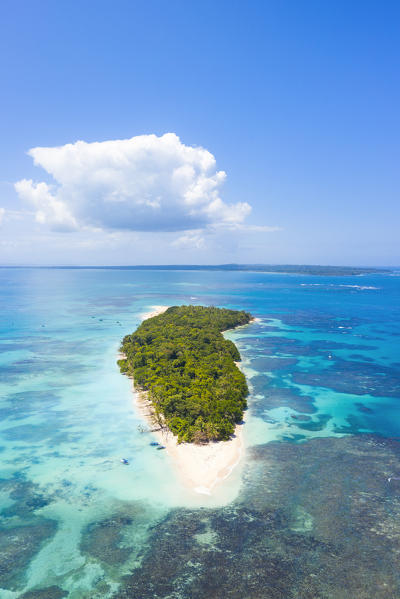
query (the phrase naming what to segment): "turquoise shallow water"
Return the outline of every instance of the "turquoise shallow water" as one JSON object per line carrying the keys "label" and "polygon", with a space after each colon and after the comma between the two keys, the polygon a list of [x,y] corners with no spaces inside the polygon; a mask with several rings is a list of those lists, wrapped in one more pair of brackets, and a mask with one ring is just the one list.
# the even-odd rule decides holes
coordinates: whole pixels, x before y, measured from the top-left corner
{"label": "turquoise shallow water", "polygon": [[[386,481],[399,470],[400,345],[400,277],[395,274],[348,277],[323,277],[243,272],[20,269],[0,269],[1,334],[0,339],[0,458],[0,598],[182,597],[345,597],[350,589],[360,597],[400,596],[395,568],[372,559],[375,551],[392,552],[400,533],[387,525],[395,517],[399,487]],[[115,360],[121,338],[136,328],[143,314],[154,305],[174,305],[183,303],[206,304],[249,310],[258,322],[227,334],[240,348],[243,369],[251,387],[245,430],[246,455],[242,465],[212,499],[182,491],[167,456],[149,446],[150,437],[137,431],[140,421],[133,408],[130,381],[120,375]],[[345,575],[346,565],[326,561],[336,551],[339,559],[352,564],[352,576]],[[372,521],[365,527],[362,496]],[[302,563],[292,552],[302,545]],[[335,519],[327,521],[326,501]],[[130,459],[129,467],[119,463],[122,456]],[[355,555],[362,538],[363,552]],[[348,495],[357,498],[347,507]],[[218,575],[232,569],[232,576]]]}

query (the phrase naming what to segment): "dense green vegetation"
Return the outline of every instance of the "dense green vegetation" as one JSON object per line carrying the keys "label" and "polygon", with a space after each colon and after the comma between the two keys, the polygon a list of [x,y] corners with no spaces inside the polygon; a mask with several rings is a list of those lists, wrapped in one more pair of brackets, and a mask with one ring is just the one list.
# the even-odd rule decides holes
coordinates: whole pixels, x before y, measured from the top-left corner
{"label": "dense green vegetation", "polygon": [[248,390],[245,378],[234,362],[240,360],[240,355],[234,343],[224,338],[220,332],[250,322],[251,316],[248,312],[199,306],[169,307],[164,313],[144,321],[134,333],[125,337],[121,349],[127,358],[118,362],[122,373],[133,376],[136,385],[148,391],[158,421],[163,423],[177,436],[179,442],[205,442],[213,440],[227,440],[233,434],[235,425],[242,420]]}

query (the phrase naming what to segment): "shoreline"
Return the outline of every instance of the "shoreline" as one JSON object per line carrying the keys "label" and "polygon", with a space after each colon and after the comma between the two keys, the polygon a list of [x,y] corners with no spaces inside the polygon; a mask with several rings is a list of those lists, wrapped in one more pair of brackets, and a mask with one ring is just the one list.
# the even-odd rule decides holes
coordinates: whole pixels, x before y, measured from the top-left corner
{"label": "shoreline", "polygon": [[154,305],[150,311],[148,312],[141,313],[140,316],[142,321],[156,316],[166,311],[170,306],[162,305]]}
{"label": "shoreline", "polygon": [[[243,435],[243,423],[236,425],[234,435],[227,441],[210,442],[203,445],[197,445],[193,443],[184,443],[178,444],[176,438],[169,429],[156,429],[152,419],[153,410],[151,401],[147,399],[147,392],[135,387],[134,379],[132,379],[134,399],[133,403],[135,408],[148,427],[150,432],[165,449],[166,453],[170,456],[172,464],[183,486],[189,490],[198,494],[211,495],[213,490],[222,482],[227,479],[242,459],[244,450]],[[153,306],[151,311],[141,314],[142,320],[153,317],[164,312],[170,306]],[[124,358],[123,354],[119,354],[117,359]]]}

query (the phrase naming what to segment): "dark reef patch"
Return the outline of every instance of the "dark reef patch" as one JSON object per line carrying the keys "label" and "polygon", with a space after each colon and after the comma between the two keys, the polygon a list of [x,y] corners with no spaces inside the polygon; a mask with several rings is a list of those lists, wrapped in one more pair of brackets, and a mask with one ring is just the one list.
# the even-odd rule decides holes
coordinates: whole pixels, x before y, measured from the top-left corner
{"label": "dark reef patch", "polygon": [[[319,351],[317,347],[310,344],[305,344],[295,339],[278,336],[268,336],[259,338],[259,343],[255,343],[252,339],[251,349],[246,349],[246,357],[257,357],[261,354],[262,355],[277,356],[281,355],[288,356],[319,355]],[[247,338],[241,338],[240,341],[245,342]],[[239,349],[241,345],[239,342]]]}
{"label": "dark reef patch", "polygon": [[0,588],[16,591],[21,589],[25,584],[25,574],[30,562],[41,549],[44,544],[54,536],[57,528],[57,522],[34,513],[49,503],[50,499],[43,494],[38,486],[27,480],[20,474],[8,480],[0,479],[0,491],[12,502],[0,512]]}
{"label": "dark reef patch", "polygon": [[9,406],[9,411],[16,412],[22,411],[26,413],[34,412],[38,410],[47,409],[57,404],[59,397],[54,391],[39,391],[31,390],[27,392],[18,392],[7,395],[7,402]]}
{"label": "dark reef patch", "polygon": [[133,519],[126,516],[118,516],[96,523],[89,525],[82,534],[81,551],[111,565],[117,565],[123,563],[128,559],[131,552],[129,548],[120,546],[122,539],[122,535],[125,527],[132,525]]}
{"label": "dark reef patch", "polygon": [[138,549],[143,545],[143,538],[147,536],[149,527],[154,526],[160,517],[159,512],[153,512],[147,504],[138,501],[121,503],[117,511],[103,520],[90,523],[82,532],[80,544],[80,552],[91,560],[99,561],[107,572],[114,573],[129,559],[136,559]]}
{"label": "dark reef patch", "polygon": [[350,354],[349,357],[352,361],[359,361],[374,362],[374,359],[368,356],[366,356],[359,354]]}
{"label": "dark reef patch", "polygon": [[374,413],[374,410],[372,408],[368,407],[361,403],[357,402],[355,405],[359,411],[365,413],[370,414]]}
{"label": "dark reef patch", "polygon": [[15,380],[17,381],[21,376],[27,376],[28,373],[37,375],[42,374],[48,377],[58,378],[56,376],[68,376],[74,373],[78,368],[84,370],[89,370],[90,367],[77,362],[72,362],[68,360],[62,361],[59,359],[49,360],[48,358],[36,357],[34,358],[26,359],[13,362],[4,366],[0,366],[0,376],[2,380],[10,383]]}
{"label": "dark reef patch", "polygon": [[400,550],[400,508],[399,485],[388,483],[389,476],[400,476],[400,443],[366,435],[357,437],[317,439],[302,444],[284,443],[271,443],[253,449],[242,493],[236,502],[224,508],[195,510],[179,509],[172,511],[165,520],[155,526],[141,559],[141,565],[126,578],[120,591],[115,594],[115,599],[139,598],[146,599],[220,599],[225,596],[234,599],[345,599],[352,597],[359,599],[388,599],[400,596],[400,580],[398,572],[398,557]]}
{"label": "dark reef patch", "polygon": [[310,346],[315,349],[322,350],[359,350],[368,351],[377,349],[376,346],[362,344],[346,343],[342,343],[329,340],[315,340],[310,342]]}
{"label": "dark reef patch", "polygon": [[297,421],[301,421],[308,422],[311,420],[311,417],[307,415],[301,414],[291,414],[291,418]]}
{"label": "dark reef patch", "polygon": [[310,420],[305,422],[298,422],[297,427],[304,430],[313,431],[320,431],[325,428],[327,423],[332,417],[328,414],[318,414],[314,420]]}
{"label": "dark reef patch", "polygon": [[373,396],[382,397],[391,397],[400,398],[400,375],[399,371],[390,367],[377,364],[372,364],[363,362],[335,359],[334,367],[328,369],[312,370],[305,372],[293,372],[293,379],[296,383],[330,388],[338,392],[359,395],[369,394]]}
{"label": "dark reef patch", "polygon": [[37,518],[35,524],[31,524],[20,526],[11,526],[5,527],[0,530],[0,587],[15,590],[23,584],[23,576],[25,569],[35,554],[39,552],[44,542],[50,538],[55,533],[56,525],[54,521]]}
{"label": "dark reef patch", "polygon": [[0,491],[8,495],[10,500],[14,503],[0,510],[0,515],[3,521],[8,518],[15,520],[15,518],[22,518],[23,521],[30,521],[34,511],[43,507],[50,502],[49,498],[42,494],[32,482],[26,481],[22,475],[17,475],[10,479],[0,479]]}
{"label": "dark reef patch", "polygon": [[62,599],[63,597],[67,597],[69,593],[57,586],[52,586],[46,588],[28,591],[22,595],[21,595],[20,599]]}
{"label": "dark reef patch", "polygon": [[[46,439],[51,439],[53,445],[73,440],[67,431],[59,432],[52,421],[48,421],[45,423],[41,423],[37,425],[25,424],[12,427],[3,430],[2,435],[6,440],[15,441],[21,441],[26,442],[30,445],[37,443],[41,443]],[[73,436],[76,438],[78,434],[74,433]]]}
{"label": "dark reef patch", "polygon": [[326,332],[333,331],[337,332],[338,329],[343,332],[349,331],[353,328],[360,325],[368,323],[368,320],[356,317],[348,318],[338,318],[335,316],[328,314],[324,314],[320,311],[296,310],[296,311],[283,313],[280,317],[282,322],[291,326],[308,327]]}
{"label": "dark reef patch", "polygon": [[336,434],[355,434],[365,431],[366,426],[363,419],[361,415],[350,414],[345,418],[349,425],[334,426],[334,430]]}
{"label": "dark reef patch", "polygon": [[297,361],[296,359],[280,357],[259,357],[251,360],[251,367],[258,371],[267,372],[277,370],[282,370],[287,369],[296,365]]}
{"label": "dark reef patch", "polygon": [[[271,336],[267,336],[256,339],[243,337],[239,340],[237,344],[239,348],[245,347],[245,354],[247,359],[250,359],[250,366],[260,372],[273,371],[289,368],[295,370],[297,357],[321,357],[325,359],[332,359],[333,356],[336,363],[340,359],[331,354],[336,350],[343,350],[347,351],[352,350],[365,351],[374,350],[375,346],[370,346],[359,344],[349,344],[323,340],[314,340],[307,344],[295,339],[285,337]],[[374,361],[367,356],[357,354],[353,354],[365,362]]]}
{"label": "dark reef patch", "polygon": [[[295,389],[282,387],[275,387],[265,375],[260,375],[251,378],[251,382],[253,389],[253,396],[251,400],[251,407],[256,415],[261,416],[266,411],[284,406],[301,413],[305,413],[310,414],[315,412],[316,410],[313,404],[313,400],[310,396],[298,394]],[[262,393],[265,397],[259,402],[255,396]]]}

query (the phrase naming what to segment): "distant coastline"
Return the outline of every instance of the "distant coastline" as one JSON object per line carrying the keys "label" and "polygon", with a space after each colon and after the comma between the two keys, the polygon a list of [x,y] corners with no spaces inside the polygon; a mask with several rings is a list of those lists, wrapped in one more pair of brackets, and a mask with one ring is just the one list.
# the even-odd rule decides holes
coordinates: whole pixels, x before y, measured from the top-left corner
{"label": "distant coastline", "polygon": [[374,274],[390,274],[400,269],[400,267],[374,267],[340,266],[308,265],[278,265],[256,264],[223,264],[219,265],[116,265],[112,266],[96,265],[64,265],[59,266],[51,265],[0,265],[0,269],[15,268],[49,269],[72,270],[123,270],[174,271],[178,270],[187,271],[218,271],[251,272],[270,273],[318,276],[358,276]]}

